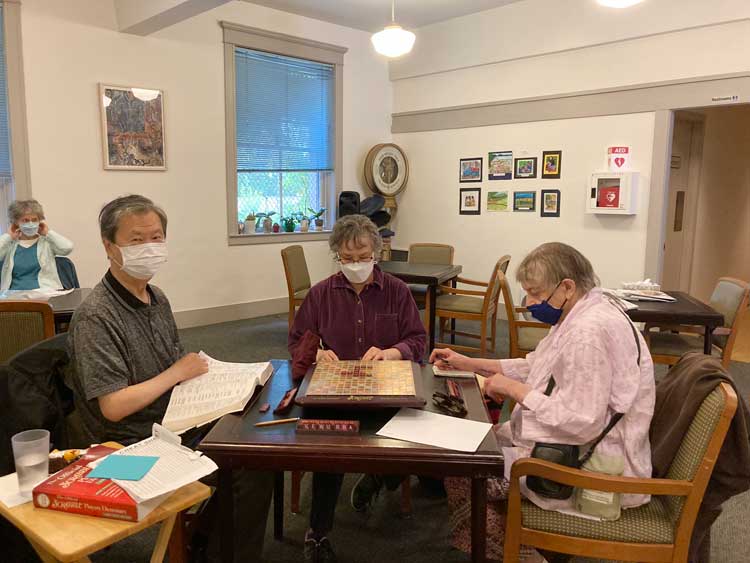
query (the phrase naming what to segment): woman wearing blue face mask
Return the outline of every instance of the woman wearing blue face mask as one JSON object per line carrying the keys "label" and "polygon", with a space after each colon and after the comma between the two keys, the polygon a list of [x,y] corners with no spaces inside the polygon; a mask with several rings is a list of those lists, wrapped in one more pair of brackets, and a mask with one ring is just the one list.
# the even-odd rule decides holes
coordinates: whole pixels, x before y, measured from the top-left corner
{"label": "woman wearing blue face mask", "polygon": [[[593,450],[597,462],[622,468],[623,476],[651,477],[649,430],[655,399],[653,364],[645,342],[624,313],[611,303],[597,286],[598,280],[588,259],[575,249],[563,243],[546,243],[531,251],[520,264],[516,276],[527,295],[527,307],[535,318],[552,326],[548,335],[524,358],[498,360],[469,358],[448,349],[434,350],[430,360],[443,369],[471,370],[487,377],[484,383],[485,394],[499,401],[508,396],[517,402],[509,421],[495,425],[495,433],[505,458],[505,478],[488,481],[488,559],[502,559],[504,531],[504,500],[508,492],[510,469],[515,459],[531,456],[536,443],[577,446],[583,455],[614,419],[615,424]],[[449,502],[452,509],[453,545],[464,550],[470,549],[470,486],[467,479],[446,479]],[[566,510],[575,508],[573,498],[540,496],[528,488],[524,478],[521,482],[521,493],[543,509]],[[648,495],[623,494],[621,507],[634,507],[648,502]],[[530,549],[522,550],[522,561],[541,561],[539,554]],[[621,419],[614,418],[615,413],[623,413]]]}
{"label": "woman wearing blue face mask", "polygon": [[22,201],[15,201],[7,208],[10,227],[7,233],[0,235],[0,261],[2,265],[0,276],[0,290],[62,289],[62,284],[56,267],[55,256],[65,256],[73,251],[73,243],[61,235],[48,228],[42,206],[34,199]]}

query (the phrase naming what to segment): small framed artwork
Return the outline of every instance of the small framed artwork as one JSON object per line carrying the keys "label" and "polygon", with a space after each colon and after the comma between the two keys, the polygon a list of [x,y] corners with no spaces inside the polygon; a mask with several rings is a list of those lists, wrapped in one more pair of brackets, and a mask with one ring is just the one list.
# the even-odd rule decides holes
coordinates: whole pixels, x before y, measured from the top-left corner
{"label": "small framed artwork", "polygon": [[488,191],[486,200],[487,202],[487,212],[505,212],[509,211],[508,200],[508,190],[504,191]]}
{"label": "small framed artwork", "polygon": [[536,205],[536,191],[514,191],[513,211],[524,212],[531,212],[535,211]]}
{"label": "small framed artwork", "polygon": [[541,212],[542,217],[560,217],[560,190],[541,190],[541,199],[542,203]]}
{"label": "small framed artwork", "polygon": [[459,182],[482,182],[482,164],[483,160],[481,156],[474,158],[470,158],[460,159]]}
{"label": "small framed artwork", "polygon": [[463,215],[479,215],[481,212],[481,188],[461,188],[460,192],[459,214]]}
{"label": "small framed artwork", "polygon": [[559,179],[561,174],[561,169],[562,151],[544,151],[542,159],[543,163],[542,173],[541,175],[542,179]]}
{"label": "small framed artwork", "polygon": [[529,178],[537,178],[537,157],[524,157],[515,159],[515,172],[514,176],[516,179]]}
{"label": "small framed artwork", "polygon": [[488,153],[488,180],[511,180],[513,176],[513,155],[512,151],[500,151],[498,152],[492,152]]}
{"label": "small framed artwork", "polygon": [[104,168],[112,170],[144,170],[161,171],[166,170],[164,128],[163,94],[161,90],[99,84],[99,101],[101,117]]}

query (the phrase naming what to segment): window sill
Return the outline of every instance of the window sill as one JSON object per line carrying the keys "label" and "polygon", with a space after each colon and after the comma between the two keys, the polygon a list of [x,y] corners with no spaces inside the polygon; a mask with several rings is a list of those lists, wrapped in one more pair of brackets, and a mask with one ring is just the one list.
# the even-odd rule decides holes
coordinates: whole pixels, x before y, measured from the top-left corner
{"label": "window sill", "polygon": [[229,246],[248,245],[267,244],[290,243],[312,241],[321,241],[328,240],[331,230],[325,230],[321,231],[295,232],[290,233],[288,232],[270,233],[236,234],[229,235],[228,240]]}

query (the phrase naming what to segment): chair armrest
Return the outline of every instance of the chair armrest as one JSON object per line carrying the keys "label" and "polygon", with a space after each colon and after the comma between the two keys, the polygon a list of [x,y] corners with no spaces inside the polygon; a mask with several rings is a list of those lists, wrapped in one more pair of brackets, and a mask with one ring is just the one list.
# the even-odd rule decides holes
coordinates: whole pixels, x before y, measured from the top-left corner
{"label": "chair armrest", "polygon": [[511,468],[511,483],[523,476],[534,475],[549,479],[563,484],[581,488],[585,488],[618,493],[681,496],[686,496],[693,490],[693,484],[688,481],[667,479],[639,478],[615,476],[577,469],[534,458],[523,458],[516,461]]}
{"label": "chair armrest", "polygon": [[727,336],[731,335],[731,328],[725,327],[717,327],[717,328],[713,330],[712,334],[718,336]]}
{"label": "chair armrest", "polygon": [[540,322],[532,321],[515,321],[514,323],[517,327],[540,328],[551,328],[552,325]]}
{"label": "chair armrest", "polygon": [[478,281],[460,277],[456,277],[458,278],[455,278],[458,283],[463,283],[469,285],[474,285],[482,287],[488,287],[488,282],[486,282]]}
{"label": "chair armrest", "polygon": [[484,297],[487,293],[483,291],[466,290],[442,285],[438,287],[442,293],[445,293],[457,295],[466,295]]}

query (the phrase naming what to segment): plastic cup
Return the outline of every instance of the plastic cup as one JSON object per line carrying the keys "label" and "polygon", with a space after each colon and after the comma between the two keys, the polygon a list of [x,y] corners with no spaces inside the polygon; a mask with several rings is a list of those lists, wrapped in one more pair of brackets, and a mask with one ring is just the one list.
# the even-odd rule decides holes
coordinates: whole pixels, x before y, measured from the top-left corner
{"label": "plastic cup", "polygon": [[49,477],[49,454],[50,434],[48,430],[42,429],[34,429],[18,433],[11,437],[12,446],[20,493],[25,496],[31,496],[32,490],[35,486]]}

